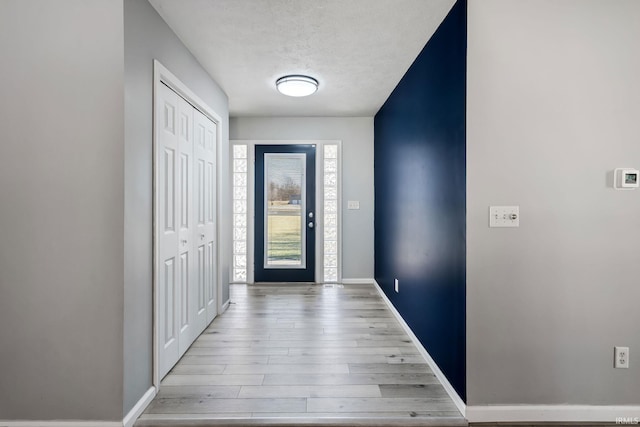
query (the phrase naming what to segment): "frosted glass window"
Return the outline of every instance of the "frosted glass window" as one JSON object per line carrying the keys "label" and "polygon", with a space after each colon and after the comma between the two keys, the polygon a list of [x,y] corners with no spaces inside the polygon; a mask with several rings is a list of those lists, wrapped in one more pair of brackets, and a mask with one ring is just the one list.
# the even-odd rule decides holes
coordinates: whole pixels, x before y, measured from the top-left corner
{"label": "frosted glass window", "polygon": [[324,208],[326,213],[333,213],[337,212],[337,200],[328,200],[325,198]]}
{"label": "frosted glass window", "polygon": [[327,254],[336,254],[337,252],[337,242],[335,241],[325,241],[324,244],[324,253]]}
{"label": "frosted glass window", "polygon": [[323,262],[324,266],[323,275],[324,282],[336,282],[339,280],[338,273],[340,256],[338,242],[338,216],[339,202],[338,198],[339,180],[339,160],[338,156],[339,152],[337,144],[325,144],[323,151],[323,181],[324,185],[323,200],[324,211],[323,216],[324,231],[323,235],[324,239]]}
{"label": "frosted glass window", "polygon": [[337,172],[337,159],[325,159],[325,164],[324,168],[325,172],[329,173],[332,172]]}
{"label": "frosted glass window", "polygon": [[234,174],[234,185],[237,187],[246,187],[247,185],[247,174],[243,173],[238,173]]}
{"label": "frosted glass window", "polygon": [[247,145],[234,145],[233,149],[233,153],[234,159],[240,159],[247,158]]}
{"label": "frosted glass window", "polygon": [[334,254],[327,254],[325,257],[325,267],[337,267],[337,256]]}
{"label": "frosted glass window", "polygon": [[329,188],[325,188],[326,195],[328,199],[337,199],[337,188],[333,187],[327,187]]}
{"label": "frosted glass window", "polygon": [[245,159],[234,159],[233,165],[234,171],[235,172],[247,172],[247,160]]}
{"label": "frosted glass window", "polygon": [[234,187],[234,200],[246,200],[247,196],[247,191],[246,187]]}
{"label": "frosted glass window", "polygon": [[324,158],[327,159],[337,159],[337,145],[333,144],[327,144],[325,145],[324,146]]}
{"label": "frosted glass window", "polygon": [[327,173],[325,170],[325,178],[324,183],[325,181],[325,186],[331,188],[335,188],[337,184],[337,174],[335,173]]}
{"label": "frosted glass window", "polygon": [[[329,239],[330,241],[337,240],[337,232],[336,227],[325,227],[324,234],[325,243]],[[328,254],[325,254],[325,259],[327,255]]]}
{"label": "frosted glass window", "polygon": [[234,244],[234,253],[237,254],[245,254],[247,249],[246,246],[246,242],[242,241],[235,241]]}
{"label": "frosted glass window", "polygon": [[248,161],[247,156],[249,147],[245,144],[238,144],[233,146],[232,153],[233,181],[233,248],[232,261],[233,265],[232,274],[232,282],[247,282],[247,223],[248,173]]}
{"label": "frosted glass window", "polygon": [[247,237],[246,228],[244,228],[234,227],[234,234],[233,232],[234,237],[234,241],[246,241],[246,235]]}
{"label": "frosted glass window", "polygon": [[247,201],[245,200],[234,200],[234,213],[245,213],[246,215],[247,209]]}
{"label": "frosted glass window", "polygon": [[246,268],[246,255],[236,255],[235,257],[235,261],[234,263],[236,268]]}
{"label": "frosted glass window", "polygon": [[246,227],[247,225],[247,220],[246,215],[242,214],[235,214],[234,217],[234,227]]}
{"label": "frosted glass window", "polygon": [[243,269],[234,269],[234,281],[241,282],[246,282],[247,278],[246,273],[247,275],[246,268],[241,268]]}
{"label": "frosted glass window", "polygon": [[327,282],[337,282],[337,268],[325,268],[324,271],[324,281]]}
{"label": "frosted glass window", "polygon": [[325,228],[328,226],[333,227],[337,227],[337,214],[335,213],[325,213]]}

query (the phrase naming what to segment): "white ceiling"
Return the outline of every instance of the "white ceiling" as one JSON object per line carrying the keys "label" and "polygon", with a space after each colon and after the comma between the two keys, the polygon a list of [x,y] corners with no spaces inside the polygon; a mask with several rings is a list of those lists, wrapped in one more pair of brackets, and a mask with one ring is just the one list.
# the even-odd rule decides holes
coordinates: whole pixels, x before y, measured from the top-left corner
{"label": "white ceiling", "polygon": [[[149,0],[153,6],[229,97],[230,116],[374,116],[453,5],[453,0]],[[275,90],[275,79],[288,74],[307,74],[321,82],[318,93],[305,98],[288,98]]]}

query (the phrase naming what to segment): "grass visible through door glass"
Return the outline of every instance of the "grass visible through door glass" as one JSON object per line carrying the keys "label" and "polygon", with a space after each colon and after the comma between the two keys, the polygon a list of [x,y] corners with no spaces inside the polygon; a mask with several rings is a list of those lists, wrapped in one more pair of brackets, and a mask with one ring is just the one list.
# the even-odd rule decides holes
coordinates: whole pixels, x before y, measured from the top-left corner
{"label": "grass visible through door glass", "polygon": [[302,250],[301,243],[302,239],[301,224],[301,206],[298,204],[290,204],[290,201],[272,201],[268,207],[268,234],[267,255],[269,264],[301,264]]}

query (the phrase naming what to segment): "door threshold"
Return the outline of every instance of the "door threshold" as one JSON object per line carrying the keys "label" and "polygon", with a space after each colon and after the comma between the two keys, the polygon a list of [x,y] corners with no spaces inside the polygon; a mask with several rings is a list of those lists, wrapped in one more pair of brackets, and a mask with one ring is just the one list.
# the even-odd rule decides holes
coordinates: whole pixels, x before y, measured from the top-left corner
{"label": "door threshold", "polygon": [[248,284],[251,285],[258,285],[262,286],[267,285],[275,285],[279,286],[284,285],[306,285],[304,286],[313,285],[322,285],[321,283],[311,282],[255,282],[252,284]]}

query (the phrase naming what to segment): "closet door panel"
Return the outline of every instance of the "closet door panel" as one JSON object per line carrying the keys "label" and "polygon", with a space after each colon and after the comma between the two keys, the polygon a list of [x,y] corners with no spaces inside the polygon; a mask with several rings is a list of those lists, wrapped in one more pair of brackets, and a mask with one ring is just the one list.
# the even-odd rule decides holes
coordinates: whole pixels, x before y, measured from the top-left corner
{"label": "closet door panel", "polygon": [[193,226],[193,139],[193,126],[194,108],[179,96],[178,146],[179,150],[179,192],[178,196],[179,206],[179,243],[178,250],[180,262],[179,284],[180,296],[178,312],[180,321],[179,338],[179,355],[183,355],[193,341],[193,331],[190,301],[192,289],[192,283],[195,279],[194,271],[193,234],[195,230]]}
{"label": "closet door panel", "polygon": [[211,304],[215,307],[215,284],[216,280],[214,235],[215,227],[214,219],[216,214],[215,209],[215,143],[211,136],[215,131],[215,124],[201,113],[195,109],[194,114],[195,131],[194,160],[196,165],[195,176],[195,223],[196,231],[195,235],[196,249],[199,258],[197,293],[194,303],[196,311],[196,330],[200,333],[213,318],[215,314],[212,310]]}
{"label": "closet door panel", "polygon": [[157,124],[158,142],[156,149],[158,225],[158,306],[159,372],[161,378],[173,367],[180,357],[179,340],[180,319],[179,306],[181,296],[179,290],[179,256],[178,252],[179,226],[178,202],[179,198],[179,170],[178,161],[179,155],[178,130],[179,96],[164,85],[160,85],[158,96],[156,116],[161,122]]}

